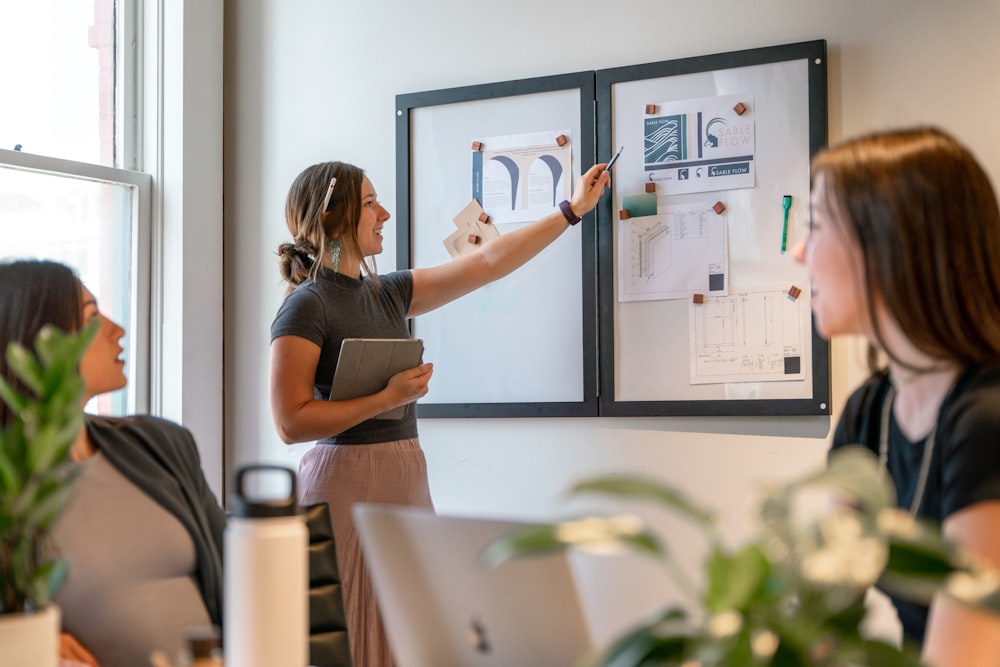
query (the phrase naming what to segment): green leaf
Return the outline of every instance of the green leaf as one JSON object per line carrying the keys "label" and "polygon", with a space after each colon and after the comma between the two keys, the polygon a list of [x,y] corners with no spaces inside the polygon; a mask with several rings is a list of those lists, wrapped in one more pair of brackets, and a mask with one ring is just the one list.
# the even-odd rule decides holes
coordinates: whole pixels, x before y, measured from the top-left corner
{"label": "green leaf", "polygon": [[930,530],[926,524],[917,524],[917,531],[906,538],[902,538],[895,534],[889,542],[889,555],[887,564],[879,580],[880,586],[890,593],[907,600],[924,604],[928,604],[949,578],[959,567],[956,563],[958,555],[955,546],[944,539],[940,532]]}
{"label": "green leaf", "polygon": [[66,504],[76,469],[69,458],[69,450],[82,425],[83,384],[78,371],[80,358],[100,325],[98,320],[74,334],[66,334],[51,326],[44,326],[34,342],[36,357],[22,346],[12,343],[4,353],[12,373],[20,379],[27,391],[22,395],[8,383],[0,381],[0,396],[10,406],[14,419],[0,433],[0,601],[0,613],[40,609],[48,604],[55,589],[64,576],[65,566],[49,543],[51,530]]}
{"label": "green leaf", "polygon": [[14,462],[12,461],[9,450],[15,447],[5,433],[0,433],[0,495],[5,496],[18,494],[21,486],[19,476]]}
{"label": "green leaf", "polygon": [[56,596],[64,581],[69,568],[63,559],[52,561],[52,566],[47,583],[48,589],[52,597]]}
{"label": "green leaf", "polygon": [[689,651],[691,640],[683,636],[656,637],[648,635],[641,634],[632,636],[616,645],[610,655],[606,656],[601,663],[606,667],[648,667],[668,665],[680,665]]}
{"label": "green leaf", "polygon": [[27,399],[13,388],[3,377],[0,377],[0,398],[7,404],[14,415],[20,414],[25,408],[28,403]]}
{"label": "green leaf", "polygon": [[565,551],[570,545],[556,538],[556,525],[545,524],[521,529],[506,535],[488,545],[481,555],[481,560],[492,567],[512,559],[520,557],[554,553]]}
{"label": "green leaf", "polygon": [[70,491],[70,487],[66,484],[52,484],[37,493],[35,502],[25,514],[25,520],[39,528],[47,530],[55,523],[62,511]]}
{"label": "green leaf", "polygon": [[689,519],[704,526],[711,526],[714,522],[713,513],[688,500],[684,494],[670,487],[652,480],[630,476],[606,476],[583,481],[573,486],[570,491],[575,494],[586,493],[598,493],[625,498],[654,500],[679,513]]}
{"label": "green leaf", "polygon": [[745,609],[752,601],[765,597],[765,589],[771,570],[769,562],[762,550],[755,545],[749,545],[731,557],[717,549],[712,553],[707,563],[708,583],[705,598],[706,609],[714,614],[731,609],[740,610]]}
{"label": "green leaf", "polygon": [[631,550],[656,556],[665,556],[666,552],[655,535],[648,531],[644,523],[634,517],[619,516],[604,518],[598,517],[547,524],[540,524],[514,530],[489,544],[480,556],[484,563],[494,566],[517,557],[554,553],[576,548],[605,553],[620,553]]}
{"label": "green leaf", "polygon": [[6,352],[7,363],[13,373],[32,391],[37,395],[42,395],[44,384],[44,375],[41,367],[35,357],[22,345],[16,341],[10,343]]}
{"label": "green leaf", "polygon": [[43,608],[48,605],[51,599],[53,592],[50,587],[51,580],[56,573],[59,567],[55,560],[43,563],[35,569],[31,576],[31,580],[34,591],[32,595],[32,601],[37,608]]}
{"label": "green leaf", "polygon": [[676,608],[671,608],[660,614],[650,622],[640,624],[637,628],[614,641],[603,653],[598,664],[604,667],[639,667],[645,665],[667,665],[680,664],[691,651],[695,637],[687,621],[686,612]]}

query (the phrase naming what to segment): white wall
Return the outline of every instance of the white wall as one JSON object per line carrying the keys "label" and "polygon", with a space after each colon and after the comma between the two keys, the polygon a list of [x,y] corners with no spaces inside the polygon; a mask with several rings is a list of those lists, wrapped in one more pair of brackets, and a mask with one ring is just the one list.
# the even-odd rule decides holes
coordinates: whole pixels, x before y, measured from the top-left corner
{"label": "white wall", "polygon": [[152,412],[183,424],[192,431],[199,446],[203,468],[213,492],[222,500],[224,472],[224,393],[222,332],[225,325],[220,312],[224,298],[224,285],[220,285],[223,227],[219,220],[223,210],[223,60],[222,45],[224,4],[218,0],[146,0],[144,10],[147,17],[143,39],[146,47],[144,117],[146,124],[143,168],[154,175],[154,244],[159,253],[152,259],[154,280],[153,322],[161,322],[161,328],[154,332]]}
{"label": "white wall", "polygon": [[[795,0],[605,1],[525,0],[491,3],[474,0],[365,0],[228,0],[225,5],[225,400],[227,466],[258,459],[294,464],[308,446],[284,447],[274,433],[267,402],[268,327],[283,295],[274,249],[288,236],[283,220],[284,195],[295,174],[313,162],[338,158],[365,167],[389,211],[395,209],[394,100],[395,94],[650,62],[823,38],[829,41],[830,140],[889,126],[934,122],[952,131],[973,148],[997,182],[1000,171],[1000,132],[994,119],[1000,104],[995,68],[1000,56],[994,28],[1000,24],[1000,4],[994,0]],[[568,508],[560,494],[571,482],[589,474],[634,469],[677,484],[717,508],[724,527],[736,540],[746,533],[753,492],[762,480],[781,479],[822,463],[831,422],[826,418],[425,420],[420,423],[421,440],[428,457],[433,497],[440,512],[549,517]],[[839,409],[849,388],[861,381],[861,346],[840,341],[833,350],[834,408]],[[660,602],[670,589],[658,582],[624,587],[628,594],[607,607],[609,618],[621,619],[636,608]],[[699,562],[701,550],[686,539],[676,544],[685,562]],[[395,241],[390,235],[379,268],[393,268]]]}

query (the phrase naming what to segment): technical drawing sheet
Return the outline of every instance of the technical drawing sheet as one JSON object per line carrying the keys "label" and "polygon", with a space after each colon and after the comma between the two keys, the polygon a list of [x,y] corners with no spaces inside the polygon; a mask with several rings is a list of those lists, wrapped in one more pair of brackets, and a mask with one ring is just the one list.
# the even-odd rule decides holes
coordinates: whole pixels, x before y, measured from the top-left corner
{"label": "technical drawing sheet", "polygon": [[619,224],[618,253],[619,280],[618,298],[620,302],[688,298],[697,293],[708,295],[724,295],[728,293],[728,266],[727,215],[716,213],[711,202],[668,206],[659,201],[657,214],[621,220]]}
{"label": "technical drawing sheet", "polygon": [[704,303],[689,305],[690,345],[690,384],[804,380],[804,352],[811,332],[808,319],[810,298],[806,290],[796,298],[790,296],[786,287],[746,290],[727,296],[706,299]]}

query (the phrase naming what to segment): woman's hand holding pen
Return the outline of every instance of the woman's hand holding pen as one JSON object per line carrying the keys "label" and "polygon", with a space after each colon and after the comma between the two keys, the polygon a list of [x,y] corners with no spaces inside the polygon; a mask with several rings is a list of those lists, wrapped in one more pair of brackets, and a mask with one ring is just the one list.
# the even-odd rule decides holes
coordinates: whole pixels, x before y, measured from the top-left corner
{"label": "woman's hand holding pen", "polygon": [[570,204],[574,213],[578,216],[582,217],[591,211],[599,201],[605,190],[610,184],[610,174],[605,168],[605,163],[598,163],[581,176],[574,191]]}
{"label": "woman's hand holding pen", "polygon": [[429,391],[428,384],[433,372],[433,363],[426,363],[419,366],[399,372],[391,377],[384,391],[388,392],[393,402],[393,407],[410,403],[426,395]]}

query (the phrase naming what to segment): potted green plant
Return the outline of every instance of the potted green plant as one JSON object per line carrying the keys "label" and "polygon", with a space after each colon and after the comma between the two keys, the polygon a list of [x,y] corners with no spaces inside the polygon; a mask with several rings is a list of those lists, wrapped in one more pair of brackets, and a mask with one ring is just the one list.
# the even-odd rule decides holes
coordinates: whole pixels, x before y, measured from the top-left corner
{"label": "potted green plant", "polygon": [[[823,470],[765,492],[759,508],[759,530],[747,544],[729,549],[714,526],[711,512],[692,502],[676,490],[651,480],[626,476],[611,476],[587,480],[573,487],[572,493],[600,493],[615,498],[652,500],[691,520],[704,531],[709,549],[702,591],[685,604],[672,605],[581,662],[592,667],[687,666],[711,667],[848,666],[908,667],[920,665],[916,649],[862,637],[860,627],[864,614],[863,593],[875,582],[898,595],[926,603],[941,589],[966,602],[1000,613],[1000,595],[997,576],[941,537],[939,530],[894,507],[894,491],[869,451],[859,448],[847,448],[834,455]],[[523,528],[491,544],[483,554],[484,561],[495,566],[509,559],[570,549],[592,549],[606,554],[611,546],[645,553],[675,568],[669,550],[644,521],[633,516],[593,516]]]}
{"label": "potted green plant", "polygon": [[51,532],[67,500],[76,471],[68,453],[83,424],[82,398],[84,387],[78,371],[79,362],[99,323],[95,323],[69,335],[51,326],[43,327],[34,341],[35,354],[16,342],[6,349],[6,363],[25,389],[20,391],[0,377],[0,398],[8,405],[14,419],[0,431],[0,601],[0,665],[40,667],[55,666],[58,656],[59,612],[51,601],[65,570],[52,541]]}

